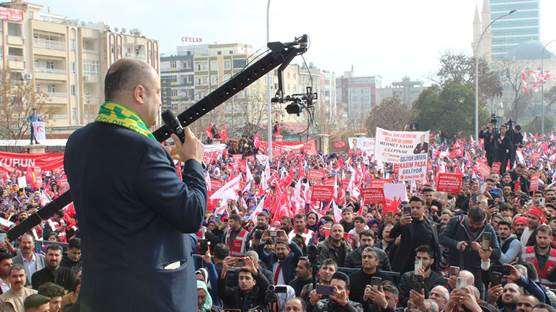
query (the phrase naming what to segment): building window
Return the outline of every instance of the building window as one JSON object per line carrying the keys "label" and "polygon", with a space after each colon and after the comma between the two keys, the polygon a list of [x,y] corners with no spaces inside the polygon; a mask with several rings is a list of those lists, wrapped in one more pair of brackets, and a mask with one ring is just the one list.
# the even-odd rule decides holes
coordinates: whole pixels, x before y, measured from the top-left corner
{"label": "building window", "polygon": [[22,34],[22,29],[21,31],[22,25],[20,24],[12,23],[8,23],[8,35],[13,36],[21,36]]}
{"label": "building window", "polygon": [[56,92],[56,88],[54,84],[48,84],[47,87],[48,93],[52,93]]}
{"label": "building window", "polygon": [[218,69],[218,65],[216,60],[211,60],[210,62],[210,66],[211,70],[216,70]]}
{"label": "building window", "polygon": [[230,60],[225,60],[224,63],[224,69],[227,70],[233,69],[232,68],[232,61]]}
{"label": "building window", "polygon": [[70,49],[72,50],[76,50],[76,41],[75,39],[71,39],[70,42]]}
{"label": "building window", "polygon": [[75,96],[76,94],[76,86],[72,84],[71,87],[71,96]]}
{"label": "building window", "polygon": [[218,76],[216,75],[211,75],[211,85],[217,85],[218,83]]}
{"label": "building window", "polygon": [[176,97],[174,96],[178,96],[178,90],[174,89],[172,89],[171,92],[171,96]]}
{"label": "building window", "polygon": [[177,67],[176,62],[177,61],[170,61],[170,68],[176,69],[175,68]]}
{"label": "building window", "polygon": [[99,66],[98,61],[91,61],[87,62],[84,62],[83,67],[84,65],[84,73],[90,75],[94,75],[99,73]]}
{"label": "building window", "polygon": [[222,51],[217,51],[217,55],[221,55],[222,53]]}
{"label": "building window", "polygon": [[72,71],[75,75],[76,71],[76,63],[74,62],[72,62]]}
{"label": "building window", "polygon": [[197,63],[197,70],[200,71],[204,71],[208,70],[208,62],[204,61],[202,61]]}
{"label": "building window", "polygon": [[236,59],[238,60],[234,60],[233,63],[234,68],[243,68],[246,64],[246,59]]}

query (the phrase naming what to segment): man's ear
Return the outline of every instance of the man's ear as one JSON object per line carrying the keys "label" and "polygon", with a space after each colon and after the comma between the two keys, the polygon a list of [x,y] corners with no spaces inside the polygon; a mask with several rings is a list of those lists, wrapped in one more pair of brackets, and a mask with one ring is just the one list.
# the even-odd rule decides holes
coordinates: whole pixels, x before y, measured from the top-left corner
{"label": "man's ear", "polygon": [[145,95],[146,90],[144,86],[140,84],[133,89],[133,98],[135,101],[140,103],[143,104],[145,103],[144,99],[146,94]]}

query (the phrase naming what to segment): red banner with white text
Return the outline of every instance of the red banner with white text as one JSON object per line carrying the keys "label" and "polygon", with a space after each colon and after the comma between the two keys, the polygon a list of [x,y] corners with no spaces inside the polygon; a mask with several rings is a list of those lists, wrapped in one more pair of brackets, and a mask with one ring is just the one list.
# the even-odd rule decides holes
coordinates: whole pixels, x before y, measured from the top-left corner
{"label": "red banner with white text", "polygon": [[28,168],[39,168],[43,171],[50,171],[58,169],[63,169],[64,153],[52,153],[30,154],[16,153],[0,152],[0,172],[11,172],[18,169],[21,170],[25,170]]}

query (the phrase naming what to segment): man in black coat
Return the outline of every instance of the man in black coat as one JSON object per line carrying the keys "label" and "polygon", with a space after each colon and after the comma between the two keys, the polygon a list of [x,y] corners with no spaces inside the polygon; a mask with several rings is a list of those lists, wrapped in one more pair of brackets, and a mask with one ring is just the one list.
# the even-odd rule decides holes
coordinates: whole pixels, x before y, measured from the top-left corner
{"label": "man in black coat", "polygon": [[350,277],[352,285],[350,295],[350,299],[357,302],[363,303],[364,292],[367,285],[371,285],[374,276],[381,279],[387,279],[387,276],[383,272],[379,270],[379,261],[378,256],[375,250],[371,247],[366,247],[362,253],[362,261],[361,270],[354,273]]}
{"label": "man in black coat", "polygon": [[313,276],[313,269],[312,265],[307,257],[300,257],[297,264],[296,269],[296,273],[295,277],[289,284],[295,291],[296,296],[300,296],[302,290],[305,285],[312,283],[314,279]]}
{"label": "man in black coat", "polygon": [[416,249],[416,261],[421,264],[413,271],[406,272],[401,276],[399,284],[399,298],[402,305],[406,304],[410,297],[409,294],[411,289],[418,290],[422,289],[427,297],[431,289],[439,285],[445,286],[447,282],[441,273],[432,269],[435,259],[432,251],[429,246],[421,246]]}
{"label": "man in black coat", "polygon": [[506,125],[501,125],[499,131],[500,132],[496,135],[495,144],[495,149],[496,153],[495,160],[501,163],[500,170],[500,174],[504,174],[507,166],[510,160],[510,152],[513,148],[512,146],[513,134],[509,133]]}
{"label": "man in black coat", "polygon": [[60,263],[62,259],[62,247],[59,245],[53,244],[48,246],[45,259],[46,267],[39,271],[35,272],[32,276],[32,288],[38,290],[40,286],[48,282],[52,282],[63,287],[68,291],[72,291],[74,287],[76,276],[71,269],[64,267],[60,267]]}
{"label": "man in black coat", "polygon": [[[393,240],[401,235],[400,244],[396,250],[391,263],[393,271],[400,272],[400,274],[413,270],[416,255],[415,251],[417,247],[424,245],[429,246],[434,253],[435,259],[439,259],[440,253],[438,235],[435,226],[425,216],[425,205],[424,200],[414,195],[409,202],[411,209],[411,215],[404,215],[391,231],[390,236]],[[435,269],[437,268],[437,264],[435,264]]]}
{"label": "man in black coat", "polygon": [[265,295],[266,291],[271,284],[258,270],[250,257],[244,257],[245,265],[239,269],[237,276],[236,286],[232,287],[228,286],[225,281],[228,271],[238,263],[239,258],[235,257],[227,257],[223,263],[223,270],[218,283],[218,294],[224,303],[224,308],[231,309],[239,309],[242,311],[247,311],[251,309],[257,308],[261,311],[267,311],[267,304],[265,301]]}
{"label": "man in black coat", "polygon": [[80,231],[82,252],[82,283],[79,297],[81,312],[100,311],[138,312],[145,311],[193,311],[197,309],[197,291],[193,261],[191,256],[193,239],[189,233],[196,233],[202,224],[208,199],[202,164],[203,146],[188,128],[184,129],[186,145],[174,136],[177,152],[184,164],[181,177],[177,176],[173,159],[148,129],[157,124],[161,104],[160,93],[160,80],[156,71],[147,63],[133,59],[122,59],[111,65],[105,78],[105,103],[101,105],[96,121],[75,131],[70,137],[66,145],[64,164],[76,211]]}
{"label": "man in black coat", "polygon": [[360,239],[359,242],[360,243],[359,247],[353,250],[346,258],[345,262],[345,266],[351,268],[360,268],[362,261],[362,251],[367,247],[371,247],[377,253],[379,260],[379,268],[384,271],[391,271],[391,267],[389,259],[387,254],[381,249],[374,246],[374,233],[370,230],[365,230],[359,234]]}
{"label": "man in black coat", "polygon": [[[468,270],[476,276],[481,276],[481,259],[479,254],[483,238],[489,237],[489,244],[493,251],[491,257],[493,261],[497,261],[500,257],[500,246],[494,229],[490,224],[486,223],[486,215],[485,211],[477,207],[471,207],[466,216],[460,215],[452,218],[449,222],[445,229],[440,235],[440,243],[448,249],[448,264],[451,266],[457,266],[462,270]],[[480,279],[476,279],[476,287],[482,290],[482,283],[479,282]]]}
{"label": "man in black coat", "polygon": [[486,126],[481,130],[478,137],[483,139],[484,149],[486,153],[488,165],[492,166],[495,156],[495,151],[494,147],[495,135],[492,122],[488,122]]}

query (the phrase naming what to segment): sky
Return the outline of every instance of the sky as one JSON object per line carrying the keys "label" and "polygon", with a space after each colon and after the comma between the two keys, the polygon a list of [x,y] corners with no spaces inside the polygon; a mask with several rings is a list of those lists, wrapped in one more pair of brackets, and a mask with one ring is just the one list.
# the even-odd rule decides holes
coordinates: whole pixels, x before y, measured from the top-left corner
{"label": "sky", "polygon": [[[473,31],[473,19],[476,5],[482,8],[482,0],[295,0],[270,0],[270,41],[290,41],[295,37],[307,33],[312,44],[304,58],[319,68],[334,71],[338,77],[353,66],[356,75],[380,75],[384,86],[405,76],[422,81],[428,85],[438,69],[440,55],[447,52],[472,54],[471,44]],[[42,5],[52,13],[87,22],[103,22],[113,27],[138,28],[147,37],[159,40],[161,53],[175,52],[182,37],[199,37],[206,43],[226,43],[235,42],[252,44],[256,50],[266,45],[266,22],[267,0],[97,0],[91,1],[77,0],[34,0],[30,2]],[[541,0],[541,42],[547,42],[556,39],[556,0]],[[549,49],[556,52],[556,41]]]}

